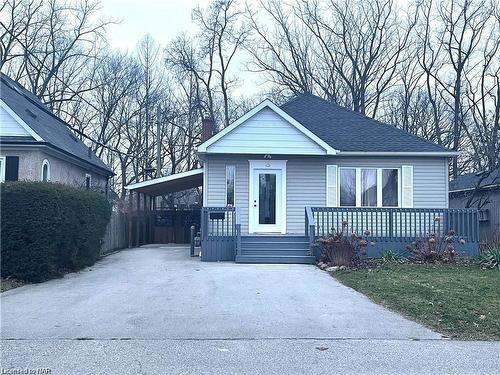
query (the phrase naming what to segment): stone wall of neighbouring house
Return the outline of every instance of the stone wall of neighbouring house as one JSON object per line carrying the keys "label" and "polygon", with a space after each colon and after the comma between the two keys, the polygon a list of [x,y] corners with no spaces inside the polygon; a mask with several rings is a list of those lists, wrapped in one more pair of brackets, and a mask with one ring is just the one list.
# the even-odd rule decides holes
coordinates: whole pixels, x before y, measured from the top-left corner
{"label": "stone wall of neighbouring house", "polygon": [[85,187],[85,178],[86,174],[91,174],[91,189],[96,191],[105,192],[106,186],[106,176],[91,170],[91,168],[84,168],[69,161],[40,150],[17,150],[11,147],[7,148],[3,147],[0,152],[0,156],[19,156],[19,180],[42,181],[42,166],[44,160],[48,160],[50,167],[50,181],[62,183],[83,188]]}

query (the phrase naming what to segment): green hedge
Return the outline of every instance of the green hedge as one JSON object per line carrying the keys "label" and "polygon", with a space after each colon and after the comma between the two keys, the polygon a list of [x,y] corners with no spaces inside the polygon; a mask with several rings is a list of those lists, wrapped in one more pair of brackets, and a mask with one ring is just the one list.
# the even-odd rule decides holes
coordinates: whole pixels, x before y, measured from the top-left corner
{"label": "green hedge", "polygon": [[25,281],[38,282],[92,265],[99,258],[101,242],[111,215],[111,206],[103,195],[59,184],[38,182],[9,182],[1,184],[1,277],[11,276]]}

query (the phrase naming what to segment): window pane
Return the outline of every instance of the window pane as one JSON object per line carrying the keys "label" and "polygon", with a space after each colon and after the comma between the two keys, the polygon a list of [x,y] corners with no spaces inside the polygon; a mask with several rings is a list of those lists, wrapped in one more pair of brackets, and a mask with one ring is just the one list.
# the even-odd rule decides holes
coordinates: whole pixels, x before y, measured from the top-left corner
{"label": "window pane", "polygon": [[350,169],[340,168],[340,206],[356,206],[356,169]]}
{"label": "window pane", "polygon": [[234,206],[235,186],[235,166],[226,166],[226,205],[229,205]]}
{"label": "window pane", "polygon": [[364,206],[377,207],[377,171],[372,169],[361,169],[361,184],[362,200],[361,205]]}
{"label": "window pane", "polygon": [[46,164],[43,165],[42,176],[42,180],[45,182],[47,182],[48,178],[48,165]]}
{"label": "window pane", "polygon": [[382,172],[382,205],[385,207],[398,207],[398,169],[383,169]]}

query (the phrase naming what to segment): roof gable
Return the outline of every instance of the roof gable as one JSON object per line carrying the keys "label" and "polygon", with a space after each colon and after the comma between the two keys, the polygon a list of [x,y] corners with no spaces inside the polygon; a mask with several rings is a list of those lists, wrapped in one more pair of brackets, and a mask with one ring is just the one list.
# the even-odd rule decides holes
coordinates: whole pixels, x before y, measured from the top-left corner
{"label": "roof gable", "polygon": [[65,122],[56,116],[34,95],[19,84],[2,73],[1,78],[0,98],[3,103],[2,106],[21,124],[25,124],[28,131],[31,130],[33,138],[39,142],[45,142],[54,147],[64,152],[72,155],[83,161],[108,172],[111,176],[112,172],[107,165],[92,152],[89,153],[88,147],[77,137],[73,133]]}
{"label": "roof gable", "polygon": [[0,136],[3,137],[32,137],[32,130],[10,110],[6,104],[0,99],[0,122],[2,126],[0,128]]}
{"label": "roof gable", "polygon": [[319,137],[310,131],[300,123],[291,117],[269,100],[265,100],[233,123],[209,139],[198,147],[198,152],[231,153],[278,153],[287,154],[334,155],[336,151]]}
{"label": "roof gable", "polygon": [[[266,107],[272,110],[284,120],[293,126],[308,138],[325,150],[327,155],[349,156],[354,155],[365,155],[438,156],[442,157],[457,156],[458,152],[450,150],[418,136],[409,133],[388,124],[383,123],[325,100],[312,94],[301,94],[279,107],[267,99],[248,112],[232,124],[212,137],[197,148],[199,152],[215,152],[217,148],[212,146],[244,123],[250,118]],[[244,153],[273,153],[269,147],[262,148],[257,147],[251,152]],[[233,149],[228,148],[225,150],[221,148],[216,152],[225,153],[232,153]],[[266,139],[263,131],[262,138],[271,143],[271,139]],[[304,154],[299,150],[295,150],[294,154]],[[304,153],[313,155],[318,153],[310,152]],[[292,146],[292,150],[296,147]]]}

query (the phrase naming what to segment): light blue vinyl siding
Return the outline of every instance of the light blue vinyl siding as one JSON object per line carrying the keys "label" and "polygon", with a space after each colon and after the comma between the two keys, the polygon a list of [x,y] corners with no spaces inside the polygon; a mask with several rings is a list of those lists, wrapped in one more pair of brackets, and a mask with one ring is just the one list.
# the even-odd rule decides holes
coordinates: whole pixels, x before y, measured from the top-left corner
{"label": "light blue vinyl siding", "polygon": [[[305,205],[316,206],[326,206],[326,165],[331,164],[346,167],[399,168],[403,165],[412,165],[414,169],[413,200],[414,208],[448,208],[447,188],[448,170],[447,158],[439,157],[413,157],[409,158],[387,157],[319,157],[273,156],[273,160],[287,160],[287,184],[286,188],[287,212],[287,233],[304,234],[304,209]],[[248,195],[249,159],[256,160],[257,156],[227,155],[207,155],[208,159],[207,194],[206,206],[225,206],[225,165],[236,165],[235,198],[235,205],[241,209],[242,233],[248,233],[248,215],[249,199]]]}
{"label": "light blue vinyl siding", "polygon": [[228,154],[232,153],[265,154],[292,154],[315,155],[325,155],[325,150],[279,115],[269,108],[264,108],[236,128],[207,148],[208,153],[221,153]]}

